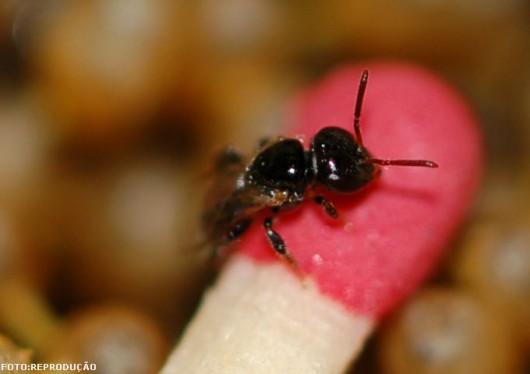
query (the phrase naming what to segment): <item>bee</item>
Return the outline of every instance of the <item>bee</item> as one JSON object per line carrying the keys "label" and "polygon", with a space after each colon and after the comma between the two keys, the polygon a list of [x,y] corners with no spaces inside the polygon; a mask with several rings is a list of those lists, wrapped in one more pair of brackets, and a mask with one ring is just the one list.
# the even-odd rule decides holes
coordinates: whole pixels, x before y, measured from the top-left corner
{"label": "bee", "polygon": [[207,208],[202,217],[202,224],[208,240],[213,246],[214,253],[218,253],[242,236],[258,216],[266,211],[262,223],[265,234],[275,252],[293,266],[298,265],[289,251],[283,238],[274,228],[274,222],[277,215],[286,210],[295,208],[308,198],[321,206],[328,216],[334,219],[339,218],[339,214],[334,204],[321,194],[316,193],[316,187],[322,187],[326,190],[341,193],[354,193],[367,185],[380,174],[380,165],[391,165],[436,168],[437,164],[429,160],[384,159],[374,158],[364,145],[360,125],[361,114],[364,96],[368,81],[368,70],[364,70],[359,83],[354,112],[353,133],[338,127],[324,127],[311,140],[309,150],[304,149],[301,139],[280,137],[260,142],[254,156],[247,160],[233,148],[228,148],[219,156],[215,165],[217,176],[207,197]]}

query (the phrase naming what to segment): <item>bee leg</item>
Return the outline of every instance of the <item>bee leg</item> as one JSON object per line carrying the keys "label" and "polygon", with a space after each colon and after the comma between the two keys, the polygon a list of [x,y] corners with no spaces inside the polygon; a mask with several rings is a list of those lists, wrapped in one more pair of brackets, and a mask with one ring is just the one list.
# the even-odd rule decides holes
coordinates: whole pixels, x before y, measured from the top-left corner
{"label": "bee leg", "polygon": [[323,195],[317,195],[313,197],[313,200],[318,204],[322,206],[327,214],[332,218],[335,219],[339,218],[339,214],[336,208],[333,203],[326,199]]}
{"label": "bee leg", "polygon": [[226,235],[226,239],[227,243],[233,242],[243,235],[246,230],[248,229],[252,222],[252,219],[246,219],[239,222],[232,227]]}
{"label": "bee leg", "polygon": [[273,222],[273,216],[264,219],[263,225],[267,236],[271,244],[276,252],[281,256],[286,259],[289,264],[295,268],[299,268],[295,260],[292,256],[287,249],[285,242],[281,236],[272,228]]}
{"label": "bee leg", "polygon": [[236,224],[228,231],[224,234],[221,240],[217,241],[213,248],[211,252],[211,258],[213,259],[226,257],[226,256],[230,250],[230,244],[240,238],[250,226],[252,222],[252,219],[248,219],[240,221]]}

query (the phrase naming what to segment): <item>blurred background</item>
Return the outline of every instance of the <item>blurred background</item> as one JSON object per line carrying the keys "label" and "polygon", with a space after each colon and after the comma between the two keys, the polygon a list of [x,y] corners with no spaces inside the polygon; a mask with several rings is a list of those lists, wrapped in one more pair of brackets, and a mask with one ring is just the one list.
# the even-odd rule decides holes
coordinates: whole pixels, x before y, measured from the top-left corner
{"label": "blurred background", "polygon": [[231,143],[248,150],[261,136],[281,133],[286,103],[293,93],[339,65],[368,59],[399,58],[422,64],[440,73],[466,94],[480,115],[487,145],[488,165],[482,191],[445,264],[436,278],[385,323],[351,373],[530,373],[530,2],[522,0],[421,1],[417,0],[290,0],[91,0],[0,0],[0,362],[37,362],[96,363],[100,373],[156,373],[193,311],[213,274],[204,257],[197,255],[202,178],[214,152]]}

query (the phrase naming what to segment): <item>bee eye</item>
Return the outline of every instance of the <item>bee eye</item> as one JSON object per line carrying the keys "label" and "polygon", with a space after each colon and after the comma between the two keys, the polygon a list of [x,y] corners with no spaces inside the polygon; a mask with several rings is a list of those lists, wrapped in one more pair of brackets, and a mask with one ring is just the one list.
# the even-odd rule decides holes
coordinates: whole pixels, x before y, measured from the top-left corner
{"label": "bee eye", "polygon": [[311,148],[313,167],[316,181],[320,184],[330,189],[339,192],[352,192],[361,188],[370,182],[373,178],[375,170],[375,166],[371,163],[366,162],[370,157],[369,153],[362,147],[358,143],[352,135],[347,131],[340,128],[332,127],[328,127],[321,130],[313,139]]}

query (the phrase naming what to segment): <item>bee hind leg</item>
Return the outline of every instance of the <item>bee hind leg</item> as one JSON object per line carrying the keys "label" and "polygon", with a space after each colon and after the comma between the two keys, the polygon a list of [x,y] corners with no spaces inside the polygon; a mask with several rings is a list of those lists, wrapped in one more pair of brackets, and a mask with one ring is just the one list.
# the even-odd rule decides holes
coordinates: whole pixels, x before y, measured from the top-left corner
{"label": "bee hind leg", "polygon": [[241,221],[236,224],[222,236],[222,239],[217,241],[214,245],[211,252],[211,259],[225,258],[231,251],[231,244],[242,236],[252,223],[252,219],[246,219]]}

